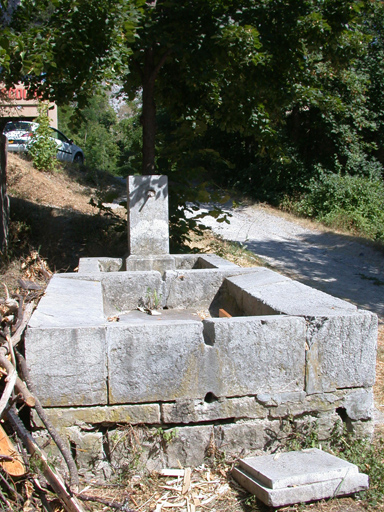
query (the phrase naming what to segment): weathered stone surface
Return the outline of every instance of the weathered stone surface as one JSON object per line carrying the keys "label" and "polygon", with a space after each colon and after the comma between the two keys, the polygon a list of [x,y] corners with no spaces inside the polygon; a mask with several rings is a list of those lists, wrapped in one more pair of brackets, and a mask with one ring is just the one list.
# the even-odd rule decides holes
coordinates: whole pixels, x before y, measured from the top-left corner
{"label": "weathered stone surface", "polygon": [[112,469],[116,475],[127,470],[139,472],[149,472],[162,469],[167,466],[166,457],[164,451],[165,444],[162,435],[168,435],[172,437],[177,434],[175,429],[169,430],[166,429],[162,430],[145,427],[135,426],[126,426],[107,431],[106,436],[111,464]]}
{"label": "weathered stone surface", "polygon": [[107,273],[102,275],[102,285],[104,308],[105,315],[110,315],[119,313],[126,310],[137,309],[141,298],[145,300],[147,293],[152,294],[156,293],[158,297],[162,297],[164,303],[163,283],[160,272],[155,271],[144,272],[125,272]]}
{"label": "weathered stone surface", "polygon": [[61,277],[54,275],[51,280],[45,294],[42,298],[37,309],[34,313],[29,323],[29,328],[37,328],[48,329],[52,327],[69,326],[67,327],[96,326],[101,325],[105,322],[102,307],[102,292],[100,282],[94,280],[80,279],[76,280],[71,278]]}
{"label": "weathered stone surface", "polygon": [[197,266],[202,269],[207,268],[240,268],[239,266],[215,254],[205,254],[203,255],[199,255]]}
{"label": "weathered stone surface", "polygon": [[219,303],[227,300],[227,292],[226,287],[222,288],[223,282],[226,277],[241,274],[252,274],[253,269],[245,269],[233,267],[185,270],[170,271],[165,273],[165,281],[167,304],[168,308],[183,308],[196,307],[207,308],[213,305],[212,303]]}
{"label": "weathered stone surface", "polygon": [[73,426],[65,429],[65,433],[68,440],[71,444],[72,451],[74,451],[76,455],[76,462],[79,470],[79,474],[83,475],[98,469],[98,464],[106,458],[103,449],[103,434],[100,432],[83,432],[80,428]]}
{"label": "weathered stone surface", "polygon": [[107,369],[105,331],[105,327],[51,328],[28,328],[26,335],[25,346],[26,357],[31,379],[35,386],[37,395],[44,406],[49,407],[53,406],[102,405],[107,404]]}
{"label": "weathered stone surface", "polygon": [[238,482],[269,506],[278,507],[303,502],[349,494],[368,488],[368,476],[359,473],[357,466],[318,449],[312,449],[299,452],[292,452],[262,456],[251,459],[242,459],[238,468],[235,468],[232,474]]}
{"label": "weathered stone surface", "polygon": [[279,314],[306,316],[331,316],[349,314],[357,311],[356,306],[295,281],[280,275],[270,270],[264,268],[254,272],[251,280],[249,276],[239,276],[229,277],[230,291],[242,298],[242,304],[239,304],[247,315],[262,314]]}
{"label": "weathered stone surface", "polygon": [[168,254],[169,249],[168,206],[168,177],[160,175],[155,175],[151,176],[128,176],[127,182],[128,194],[128,250],[130,255],[143,255]]}
{"label": "weathered stone surface", "polygon": [[[45,412],[55,428],[60,428],[73,425],[83,426],[85,424],[107,426],[113,424],[160,424],[160,404],[133,404],[131,405],[112,406],[98,407],[58,408],[47,408]],[[32,421],[35,426],[39,428],[44,426],[34,410],[32,410]]]}
{"label": "weathered stone surface", "polygon": [[153,270],[162,273],[167,270],[175,270],[175,258],[171,255],[164,254],[166,255],[143,256],[145,255],[130,255],[126,260],[126,267],[127,271],[151,271]]}
{"label": "weathered stone surface", "polygon": [[305,320],[301,318],[278,316],[260,317],[219,318],[204,320],[204,335],[209,351],[204,360],[208,390],[218,397],[223,396],[230,397],[262,393],[294,392],[303,390],[305,370]]}
{"label": "weathered stone surface", "polygon": [[309,348],[306,353],[307,362],[306,379],[306,393],[330,392],[339,388],[368,387],[373,386],[375,379],[375,367],[378,323],[377,316],[369,312],[359,310],[354,314],[325,318],[319,317],[311,319],[307,335],[307,343]]}
{"label": "weathered stone surface", "polygon": [[299,403],[303,403],[306,397],[306,394],[303,390],[298,392],[288,392],[276,393],[272,394],[263,392],[257,394],[256,399],[265,406],[269,406],[276,407],[282,404]]}
{"label": "weathered stone surface", "polygon": [[323,499],[331,497],[352,494],[364,490],[368,488],[368,476],[361,474],[351,476],[347,475],[344,479],[333,479],[326,482],[313,483],[304,486],[290,487],[283,489],[271,490],[254,480],[249,478],[248,474],[240,468],[235,468],[232,473],[233,477],[246,489],[253,494],[270,507],[282,507],[290,504],[301,503]]}
{"label": "weathered stone surface", "polygon": [[143,325],[115,324],[109,326],[107,334],[108,341],[109,377],[109,397],[110,404],[140,402],[170,401],[180,397],[195,398],[205,394],[204,381],[201,377],[201,362],[204,345],[202,334],[202,324],[198,321],[170,321],[162,320],[160,316],[158,322]]}
{"label": "weathered stone surface", "polygon": [[372,439],[374,435],[374,421],[362,421],[358,420],[356,421],[350,421],[348,425],[350,430],[356,438],[365,439]]}
{"label": "weathered stone surface", "polygon": [[272,440],[277,438],[280,431],[280,422],[263,419],[250,421],[233,423],[214,427],[214,440],[217,449],[226,453],[227,456],[237,457],[240,455],[253,455],[261,453],[270,445]]}
{"label": "weathered stone surface", "polygon": [[198,260],[199,256],[198,254],[172,254],[175,260],[175,265],[177,270],[180,269],[186,269],[184,270],[195,268],[196,265]]}
{"label": "weathered stone surface", "polygon": [[193,427],[187,427],[177,428],[175,437],[165,446],[165,450],[168,467],[181,467],[192,467],[197,466],[203,463],[210,445],[213,440],[213,426],[195,426]]}
{"label": "weathered stone surface", "polygon": [[373,404],[373,392],[371,387],[367,389],[360,389],[354,390],[347,394],[346,395],[343,401],[344,406],[348,417],[352,420],[367,420],[373,417],[374,402]]}
{"label": "weathered stone surface", "polygon": [[207,397],[209,401],[203,400],[186,400],[184,399],[178,400],[174,403],[162,403],[161,410],[162,421],[166,423],[182,423],[180,424],[194,423],[224,419],[259,418],[264,418],[268,415],[268,410],[257,402],[254,397],[244,397],[229,399],[219,399]]}
{"label": "weathered stone surface", "polygon": [[101,257],[99,258],[80,258],[79,262],[78,271],[80,273],[108,272],[116,272],[121,270],[124,261],[120,258],[115,258]]}

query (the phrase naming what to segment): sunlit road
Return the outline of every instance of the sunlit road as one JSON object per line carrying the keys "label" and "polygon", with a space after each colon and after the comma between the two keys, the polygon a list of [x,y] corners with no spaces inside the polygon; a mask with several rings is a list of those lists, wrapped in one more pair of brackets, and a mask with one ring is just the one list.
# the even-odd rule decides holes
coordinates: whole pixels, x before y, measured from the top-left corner
{"label": "sunlit road", "polygon": [[270,213],[260,206],[253,206],[226,210],[233,214],[230,224],[218,223],[211,217],[205,217],[204,223],[212,228],[214,232],[228,240],[241,242],[250,250],[280,271],[304,283],[333,295],[350,301],[361,307],[375,312],[384,319],[384,254],[362,243],[357,243],[352,237],[305,228],[296,223]]}

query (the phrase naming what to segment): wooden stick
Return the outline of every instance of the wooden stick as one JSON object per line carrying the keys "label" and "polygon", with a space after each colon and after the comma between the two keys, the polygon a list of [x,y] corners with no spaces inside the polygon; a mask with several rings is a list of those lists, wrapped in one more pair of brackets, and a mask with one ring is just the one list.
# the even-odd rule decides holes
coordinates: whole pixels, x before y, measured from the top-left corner
{"label": "wooden stick", "polygon": [[22,423],[14,410],[10,409],[7,412],[8,418],[12,426],[17,433],[30,455],[35,456],[39,459],[42,472],[49,483],[63,504],[66,511],[71,512],[85,512],[75,497],[68,492],[62,479],[49,465],[46,457],[31,436]]}
{"label": "wooden stick", "polygon": [[[96,502],[118,510],[122,509],[124,505],[124,504],[120,503],[116,503],[96,496],[90,496],[79,493],[75,496],[79,499],[86,502]],[[135,512],[131,509],[123,508],[128,512]]]}
{"label": "wooden stick", "polygon": [[11,339],[13,347],[14,347],[18,344],[21,339],[23,333],[30,319],[34,309],[35,305],[36,304],[32,301],[33,302],[28,303],[25,307],[22,320],[20,324],[17,328],[15,332],[12,336]]}
{"label": "wooden stick", "polygon": [[[34,406],[37,413],[43,423],[62,454],[69,470],[71,487],[72,485],[77,492],[79,486],[79,478],[77,468],[74,460],[70,451],[50,421],[45,412],[38,398],[34,395],[35,404]],[[29,371],[25,359],[16,348],[15,353],[25,380],[29,389],[34,393],[35,393],[34,387],[29,375]]]}
{"label": "wooden stick", "polygon": [[0,399],[0,418],[7,406],[11,395],[14,389],[16,383],[17,377],[17,373],[13,365],[9,362],[7,358],[0,353],[0,365],[6,369],[8,375],[5,380],[6,381],[6,385]]}

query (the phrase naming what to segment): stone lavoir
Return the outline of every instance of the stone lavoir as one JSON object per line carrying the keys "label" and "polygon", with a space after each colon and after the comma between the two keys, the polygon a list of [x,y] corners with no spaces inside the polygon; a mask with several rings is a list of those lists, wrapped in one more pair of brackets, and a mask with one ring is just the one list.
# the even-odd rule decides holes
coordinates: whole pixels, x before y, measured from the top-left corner
{"label": "stone lavoir", "polygon": [[[224,452],[230,457],[256,455],[281,447],[293,431],[305,431],[311,424],[321,438],[327,438],[341,423],[361,437],[373,431],[372,415],[378,321],[376,315],[262,267],[242,268],[215,255],[169,255],[167,178],[163,176],[130,176],[128,180],[128,236],[129,256],[125,258],[84,258],[80,260],[78,273],[55,274],[28,326],[25,343],[26,357],[32,381],[50,419],[69,442],[82,474],[106,477],[126,463],[149,469],[199,465],[212,453]],[[33,414],[32,423],[35,437],[45,437],[43,426]]]}

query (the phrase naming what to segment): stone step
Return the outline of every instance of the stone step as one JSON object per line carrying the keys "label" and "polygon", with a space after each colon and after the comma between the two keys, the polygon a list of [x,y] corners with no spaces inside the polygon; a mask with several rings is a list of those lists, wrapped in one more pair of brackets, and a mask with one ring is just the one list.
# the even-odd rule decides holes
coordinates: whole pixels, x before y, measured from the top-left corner
{"label": "stone step", "polygon": [[239,467],[233,469],[232,475],[243,487],[269,506],[276,507],[352,494],[368,488],[368,476],[359,472],[357,466],[337,457],[318,449],[309,449],[301,451],[296,451],[244,459],[240,460]]}

